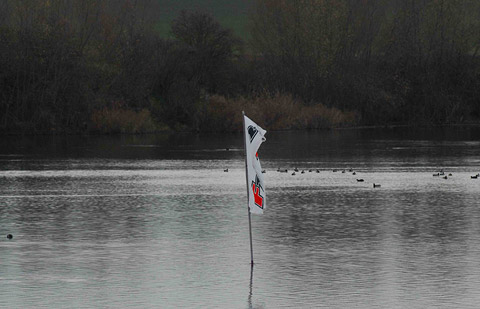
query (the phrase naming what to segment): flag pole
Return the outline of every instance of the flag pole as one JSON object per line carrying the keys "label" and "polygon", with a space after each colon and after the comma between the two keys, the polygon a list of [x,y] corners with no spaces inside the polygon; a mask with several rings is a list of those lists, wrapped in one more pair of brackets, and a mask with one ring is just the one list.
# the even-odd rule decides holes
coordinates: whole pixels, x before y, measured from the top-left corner
{"label": "flag pole", "polygon": [[254,264],[253,255],[253,244],[252,239],[251,218],[251,214],[249,206],[249,195],[250,189],[249,191],[248,176],[247,153],[246,142],[245,121],[245,112],[243,111],[242,110],[243,128],[244,141],[245,159],[246,181],[247,191],[247,207],[248,213],[249,231],[250,241],[251,261],[251,266],[252,268]]}

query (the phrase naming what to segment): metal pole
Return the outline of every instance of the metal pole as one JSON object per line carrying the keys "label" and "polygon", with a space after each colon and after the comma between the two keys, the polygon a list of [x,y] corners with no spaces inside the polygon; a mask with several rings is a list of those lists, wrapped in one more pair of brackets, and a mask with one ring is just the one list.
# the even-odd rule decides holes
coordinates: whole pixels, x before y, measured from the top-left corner
{"label": "metal pole", "polygon": [[245,154],[245,162],[246,176],[247,196],[247,207],[248,213],[249,229],[251,258],[251,266],[252,268],[254,264],[253,255],[253,244],[252,239],[251,218],[251,214],[249,206],[249,192],[250,190],[248,182],[248,175],[247,154],[246,142],[245,123],[245,115],[244,111],[242,111],[243,125],[244,144]]}

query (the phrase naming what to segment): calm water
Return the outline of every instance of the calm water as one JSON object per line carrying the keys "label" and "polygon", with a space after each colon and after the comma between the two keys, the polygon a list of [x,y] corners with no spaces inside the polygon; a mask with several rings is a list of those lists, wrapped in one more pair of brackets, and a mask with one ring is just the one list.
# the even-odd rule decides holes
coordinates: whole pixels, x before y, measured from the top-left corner
{"label": "calm water", "polygon": [[[165,136],[2,138],[0,142],[0,308],[7,308],[130,308],[427,308],[476,308],[480,303],[480,181],[469,177],[480,172],[480,128],[457,129],[439,130],[387,129],[314,132],[269,132],[259,154],[265,169],[268,208],[264,216],[252,216],[255,268],[250,272],[250,260],[242,136]],[[441,169],[453,175],[447,179],[431,176]],[[307,170],[305,174],[290,175],[294,167]],[[278,167],[290,169],[288,174],[275,172]],[[307,172],[310,168],[319,169],[321,173]],[[358,172],[355,176],[348,172],[349,167]],[[15,237],[11,240],[5,239],[8,232]],[[373,188],[373,183],[380,183],[382,188]]]}

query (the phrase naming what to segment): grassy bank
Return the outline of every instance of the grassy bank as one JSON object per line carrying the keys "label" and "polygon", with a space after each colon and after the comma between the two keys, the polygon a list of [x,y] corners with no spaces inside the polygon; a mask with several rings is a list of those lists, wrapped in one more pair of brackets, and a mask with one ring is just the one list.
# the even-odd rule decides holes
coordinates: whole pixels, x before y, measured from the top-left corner
{"label": "grassy bank", "polygon": [[335,108],[329,108],[321,104],[315,104],[308,107],[301,99],[296,99],[291,95],[278,93],[273,95],[265,94],[249,97],[228,98],[220,95],[212,95],[205,101],[196,105],[203,111],[196,111],[202,116],[197,121],[198,127],[181,126],[178,122],[170,127],[155,119],[149,110],[143,109],[138,112],[118,107],[103,108],[92,113],[88,129],[89,133],[113,134],[120,133],[147,133],[171,130],[213,132],[231,132],[242,131],[242,121],[241,112],[245,111],[250,118],[269,130],[318,129],[323,129],[341,127],[351,127],[356,125],[358,116],[353,112],[343,112]]}
{"label": "grassy bank", "polygon": [[252,119],[260,125],[271,130],[310,129],[320,129],[350,126],[354,126],[357,121],[357,115],[353,112],[344,112],[334,108],[329,108],[321,104],[314,104],[308,107],[302,100],[294,98],[292,95],[279,93],[272,95],[264,94],[250,98],[240,97],[230,99],[220,95],[211,96],[208,102],[207,110],[207,114],[201,130],[206,131],[217,131],[228,132],[241,130],[242,126],[242,122],[241,111],[243,110]]}
{"label": "grassy bank", "polygon": [[151,117],[151,113],[146,109],[143,109],[137,112],[131,110],[116,108],[104,108],[93,112],[89,128],[89,132],[94,133],[110,134],[121,133],[149,133],[167,130],[169,128],[157,122]]}

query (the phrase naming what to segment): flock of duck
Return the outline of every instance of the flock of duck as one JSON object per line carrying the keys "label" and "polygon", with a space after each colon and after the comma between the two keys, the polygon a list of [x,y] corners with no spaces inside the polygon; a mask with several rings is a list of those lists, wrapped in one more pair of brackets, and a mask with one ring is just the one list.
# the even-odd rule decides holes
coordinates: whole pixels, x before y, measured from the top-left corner
{"label": "flock of duck", "polygon": [[[301,173],[298,168],[295,168],[291,175],[294,176],[299,172],[302,174],[306,173],[305,172],[305,170],[301,170]],[[278,168],[277,171],[277,172],[284,173],[288,173],[288,170],[286,169],[282,169]],[[320,173],[320,170],[318,169],[309,169],[308,172],[313,172]],[[375,183],[373,183],[373,187],[376,188],[382,187],[381,186],[381,184]],[[351,175],[356,175],[356,172],[352,169],[348,169],[348,171],[349,172],[353,174]],[[356,181],[359,182],[364,182],[365,180],[361,178],[356,178]],[[340,170],[336,169],[333,169],[332,172],[337,172]],[[341,170],[341,173],[346,173],[347,171],[347,170]]]}
{"label": "flock of duck", "polygon": [[[443,179],[449,179],[447,178],[453,176],[452,173],[448,173],[448,175],[442,170],[440,170],[440,171],[433,174],[433,177],[438,177],[442,176]],[[470,176],[471,179],[478,179],[480,175],[478,172],[476,175]]]}
{"label": "flock of duck", "polygon": [[[290,174],[294,177],[297,173],[304,174],[307,172],[305,170],[301,170],[301,172],[298,168],[294,168],[293,172]],[[288,169],[282,169],[278,168],[277,171],[277,172],[282,173],[288,173]],[[308,172],[311,173],[313,172],[320,173],[320,170],[318,169],[309,169]],[[382,187],[381,186],[381,184],[375,183],[373,183],[373,187],[376,188]],[[356,172],[352,170],[354,169],[350,169],[347,171],[352,173],[352,175],[356,175]],[[364,182],[364,179],[361,178],[357,178],[356,181],[359,182]],[[223,170],[225,171],[223,172],[227,172],[229,171],[228,168]],[[335,172],[339,171],[336,169],[331,170],[334,172]],[[346,170],[342,170],[341,173],[346,173]],[[266,170],[262,170],[262,173],[266,173]]]}
{"label": "flock of duck", "polygon": [[[453,176],[452,173],[448,173],[448,175],[442,170],[440,170],[440,171],[433,174],[434,177],[440,177],[440,176],[444,179],[449,179],[447,178]],[[294,168],[293,172],[290,174],[294,177],[297,173],[304,174],[307,172],[305,170],[301,170],[301,172],[298,168]],[[283,173],[288,173],[288,169],[283,169],[277,168],[276,172]],[[308,172],[311,173],[313,172],[320,173],[320,169],[309,169]],[[477,179],[480,177],[480,173],[476,173],[478,174],[471,176],[471,179]],[[375,183],[374,182],[372,187],[377,188],[381,187],[381,184]],[[352,173],[352,175],[356,175],[356,172],[352,169],[348,169],[348,172]],[[360,178],[356,178],[357,183],[358,182],[364,182],[364,179]],[[340,170],[336,169],[333,169],[332,172],[337,172]],[[223,172],[229,172],[228,168],[223,170],[225,171]],[[346,170],[341,170],[341,173],[346,173]],[[262,170],[262,173],[266,173],[266,170]]]}
{"label": "flock of duck", "polygon": [[442,178],[447,179],[448,179],[449,176],[454,176],[450,173],[449,172],[448,177],[443,171],[442,169],[441,171],[433,174],[434,177],[437,177],[442,176]]}

